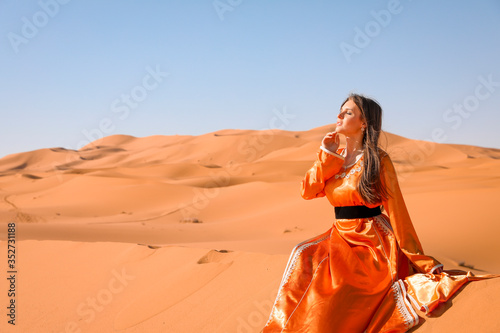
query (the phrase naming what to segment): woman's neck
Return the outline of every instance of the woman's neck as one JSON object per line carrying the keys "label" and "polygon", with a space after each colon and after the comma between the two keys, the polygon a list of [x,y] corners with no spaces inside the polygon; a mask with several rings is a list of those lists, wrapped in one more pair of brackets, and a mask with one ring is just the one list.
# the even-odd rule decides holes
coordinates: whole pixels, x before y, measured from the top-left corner
{"label": "woman's neck", "polygon": [[362,151],[363,146],[362,143],[362,137],[359,138],[355,137],[346,137],[346,156],[355,155]]}

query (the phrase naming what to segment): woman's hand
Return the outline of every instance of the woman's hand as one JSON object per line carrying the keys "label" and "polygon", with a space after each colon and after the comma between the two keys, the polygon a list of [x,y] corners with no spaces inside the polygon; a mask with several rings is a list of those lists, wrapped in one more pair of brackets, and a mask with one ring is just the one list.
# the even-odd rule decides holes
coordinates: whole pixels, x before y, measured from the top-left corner
{"label": "woman's hand", "polygon": [[325,136],[322,141],[322,146],[328,150],[335,153],[336,152],[338,148],[340,143],[339,136],[336,132],[330,132],[325,135]]}

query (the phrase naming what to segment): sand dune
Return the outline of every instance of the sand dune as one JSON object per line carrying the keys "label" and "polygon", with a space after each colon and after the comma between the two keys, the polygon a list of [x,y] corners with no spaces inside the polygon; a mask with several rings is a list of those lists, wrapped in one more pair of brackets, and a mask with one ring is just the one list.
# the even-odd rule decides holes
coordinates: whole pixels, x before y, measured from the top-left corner
{"label": "sand dune", "polygon": [[[266,320],[290,251],[295,244],[327,230],[333,221],[332,207],[324,200],[305,201],[299,197],[299,182],[313,161],[324,133],[335,128],[329,125],[307,131],[294,132],[284,131],[223,130],[198,136],[155,136],[140,138],[124,135],[109,136],[76,150],[54,148],[9,155],[0,159],[0,190],[1,252],[6,253],[7,222],[16,222],[19,279],[18,290],[18,324],[14,327],[1,320],[1,332],[249,332],[259,332]],[[474,267],[475,272],[500,273],[500,243],[496,240],[500,227],[494,208],[500,193],[500,150],[411,140],[385,132],[381,144],[391,155],[399,174],[401,187],[416,228],[426,251],[443,262],[446,269]],[[500,325],[494,314],[499,311],[500,281],[490,280],[471,284],[414,331],[421,332],[498,332]],[[7,294],[1,292],[0,303],[7,304]]]}

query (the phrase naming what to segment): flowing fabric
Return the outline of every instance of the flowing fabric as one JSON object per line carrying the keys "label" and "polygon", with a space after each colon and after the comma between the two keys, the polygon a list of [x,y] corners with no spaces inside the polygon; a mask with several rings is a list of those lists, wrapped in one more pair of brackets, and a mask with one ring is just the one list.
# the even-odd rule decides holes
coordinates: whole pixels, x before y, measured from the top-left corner
{"label": "flowing fabric", "polygon": [[365,205],[372,208],[383,204],[384,213],[374,217],[354,219],[337,219],[331,229],[323,234],[299,244],[292,251],[269,319],[262,332],[308,332],[312,333],[335,332],[404,332],[418,324],[419,318],[414,308],[430,313],[440,302],[446,301],[464,284],[470,280],[493,277],[493,275],[475,276],[471,272],[450,271],[433,274],[442,265],[434,258],[424,254],[409,215],[400,190],[395,169],[388,155],[381,150],[381,180],[388,193],[388,198],[376,204],[369,204],[362,199],[356,188],[363,166],[362,157],[350,166],[344,166],[344,149],[340,149],[334,154],[319,150],[317,159],[312,168],[307,171],[301,187],[301,196],[307,200],[326,196],[333,207]]}

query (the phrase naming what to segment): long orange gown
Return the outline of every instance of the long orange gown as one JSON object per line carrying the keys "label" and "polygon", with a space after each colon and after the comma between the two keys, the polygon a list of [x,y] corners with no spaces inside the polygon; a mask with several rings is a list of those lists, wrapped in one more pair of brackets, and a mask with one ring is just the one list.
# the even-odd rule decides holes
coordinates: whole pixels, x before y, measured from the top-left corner
{"label": "long orange gown", "polygon": [[262,332],[307,332],[311,333],[336,332],[405,332],[418,323],[419,317],[413,307],[426,312],[432,311],[439,303],[447,300],[467,281],[493,276],[476,277],[471,272],[451,271],[433,274],[442,265],[432,257],[425,255],[410,218],[399,187],[395,170],[390,158],[385,152],[381,151],[381,180],[389,195],[387,199],[375,204],[367,204],[355,188],[364,164],[362,156],[351,166],[344,167],[343,148],[334,153],[328,153],[320,149],[315,164],[307,172],[301,186],[302,198],[311,199],[325,196],[334,207],[366,205],[371,208],[383,205],[384,213],[371,218],[337,219],[331,229],[323,234],[298,244],[292,251],[269,319]]}

